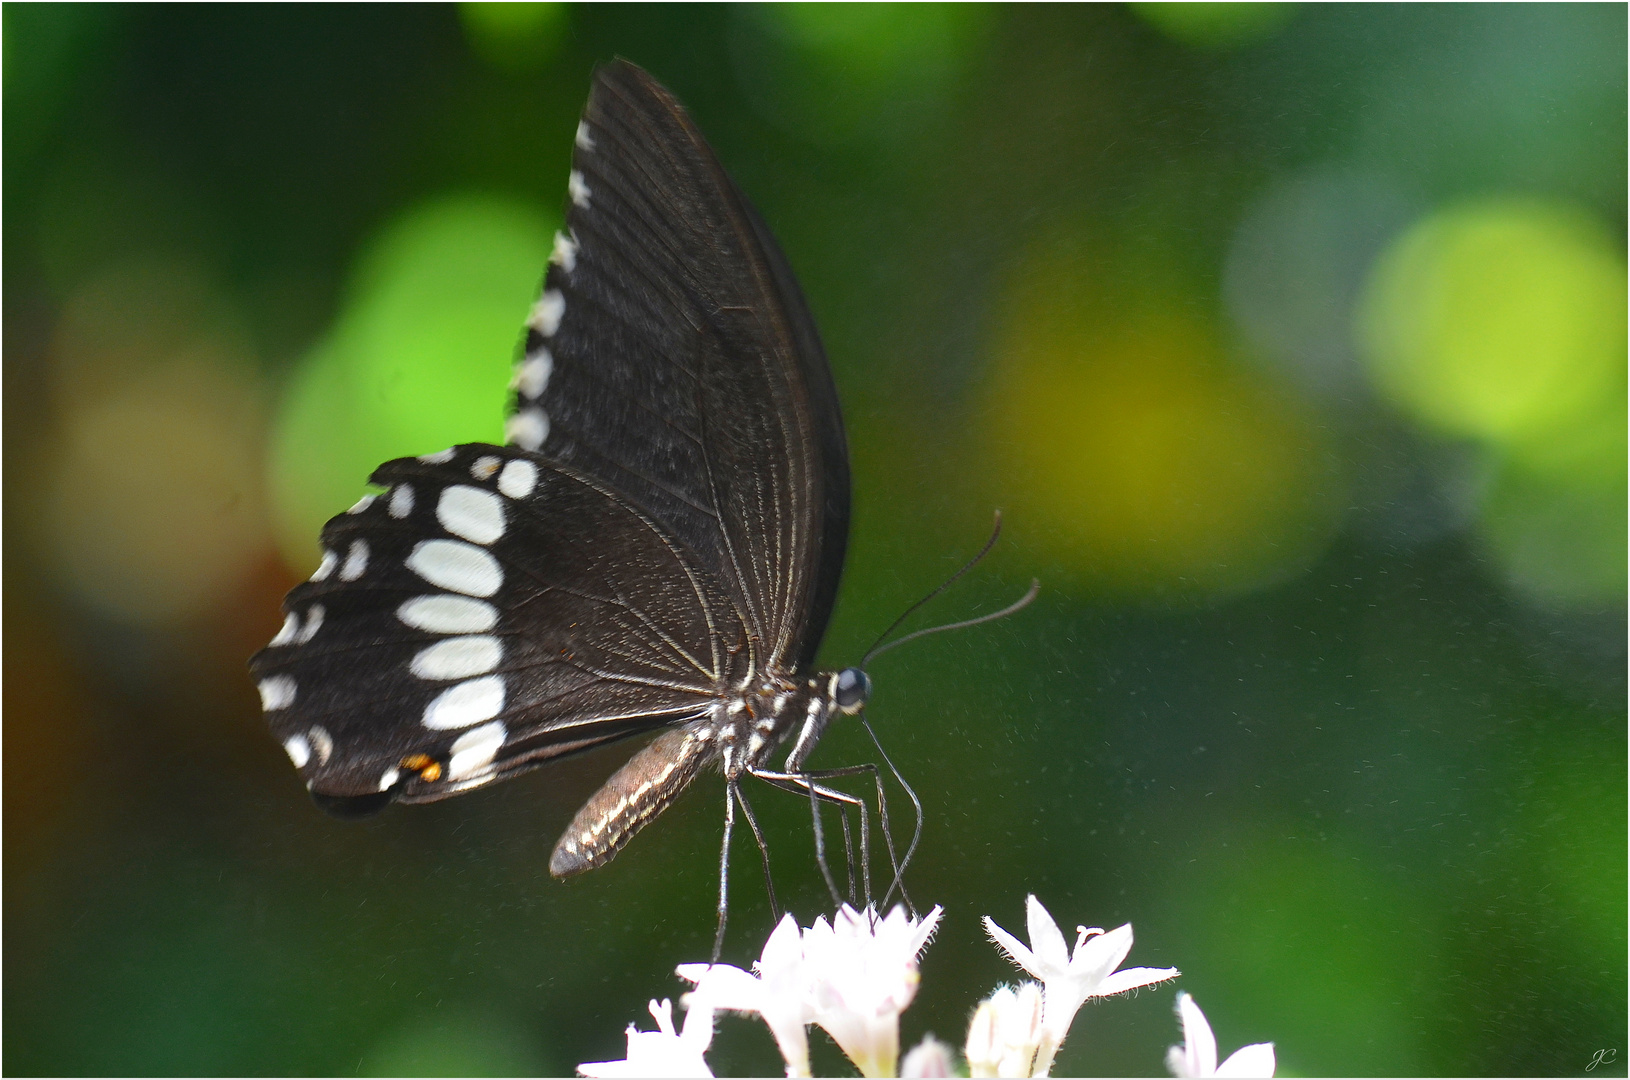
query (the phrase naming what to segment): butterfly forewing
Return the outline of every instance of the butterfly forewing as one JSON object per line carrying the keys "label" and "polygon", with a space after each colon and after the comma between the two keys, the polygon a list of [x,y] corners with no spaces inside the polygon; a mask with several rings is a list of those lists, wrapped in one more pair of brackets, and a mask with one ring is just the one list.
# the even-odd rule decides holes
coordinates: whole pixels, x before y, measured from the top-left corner
{"label": "butterfly forewing", "polygon": [[577,138],[566,225],[529,327],[526,358],[518,370],[511,440],[602,478],[661,522],[721,583],[750,629],[758,664],[800,667],[811,659],[832,607],[847,533],[849,484],[841,416],[814,324],[782,255],[682,109],[655,81],[634,66],[618,62],[599,71]]}

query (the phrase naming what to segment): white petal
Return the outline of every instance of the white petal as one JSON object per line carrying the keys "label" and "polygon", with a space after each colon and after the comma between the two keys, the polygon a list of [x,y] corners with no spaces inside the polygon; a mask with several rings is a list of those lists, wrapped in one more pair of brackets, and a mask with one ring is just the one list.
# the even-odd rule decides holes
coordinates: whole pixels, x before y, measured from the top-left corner
{"label": "white petal", "polygon": [[676,973],[679,977],[695,984],[696,988],[692,993],[692,997],[705,997],[715,1009],[744,1012],[758,1012],[763,999],[761,984],[751,973],[732,965],[693,963],[677,966]]}
{"label": "white petal", "polygon": [[1118,967],[1130,951],[1133,944],[1133,932],[1131,924],[1125,924],[1115,929],[1089,938],[1078,947],[1068,966],[1069,975],[1073,978],[1086,980],[1095,985],[1103,980]]}
{"label": "white petal", "polygon": [[1031,951],[1014,937],[997,925],[991,917],[985,915],[984,922],[986,932],[992,939],[1012,960],[1016,964],[1033,976],[1042,977],[1039,963]]}
{"label": "white petal", "polygon": [[1266,1078],[1275,1076],[1276,1062],[1273,1042],[1243,1046],[1219,1065],[1215,1075],[1219,1077],[1254,1078]]}
{"label": "white petal", "polygon": [[1062,973],[1070,964],[1070,956],[1066,942],[1055,921],[1036,896],[1032,894],[1027,897],[1027,925],[1030,947],[1038,962],[1046,968]]}
{"label": "white petal", "polygon": [[901,1063],[900,1077],[924,1080],[928,1078],[949,1078],[957,1075],[954,1068],[954,1052],[950,1046],[930,1035],[925,1035],[921,1041],[906,1054]]}
{"label": "white petal", "polygon": [[1214,1075],[1216,1070],[1216,1047],[1214,1035],[1203,1013],[1188,993],[1179,993],[1176,1002],[1176,1008],[1183,1028],[1184,1045],[1181,1049],[1173,1047],[1169,1059],[1174,1056],[1180,1059],[1177,1063],[1183,1069],[1176,1075],[1187,1077],[1208,1077]]}
{"label": "white petal", "polygon": [[1101,997],[1110,996],[1171,979],[1181,975],[1179,969],[1171,968],[1161,969],[1155,968],[1140,967],[1120,970],[1104,978],[1090,996]]}

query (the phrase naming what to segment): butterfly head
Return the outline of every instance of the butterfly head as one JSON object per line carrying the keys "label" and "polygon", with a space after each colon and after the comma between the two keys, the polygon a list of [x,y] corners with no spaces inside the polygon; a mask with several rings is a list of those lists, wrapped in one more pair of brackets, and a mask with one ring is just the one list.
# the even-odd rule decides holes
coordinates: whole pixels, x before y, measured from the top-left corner
{"label": "butterfly head", "polygon": [[833,691],[833,701],[840,712],[849,715],[857,714],[867,703],[872,691],[871,681],[865,671],[858,667],[850,667],[838,672]]}

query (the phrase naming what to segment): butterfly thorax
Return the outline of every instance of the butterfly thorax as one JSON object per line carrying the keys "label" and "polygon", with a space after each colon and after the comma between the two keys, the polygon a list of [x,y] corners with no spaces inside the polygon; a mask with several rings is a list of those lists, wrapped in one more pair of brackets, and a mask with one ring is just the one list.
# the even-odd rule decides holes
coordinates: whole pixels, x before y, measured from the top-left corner
{"label": "butterfly thorax", "polygon": [[707,718],[696,725],[696,738],[718,740],[718,760],[725,774],[734,779],[750,771],[767,768],[775,751],[791,736],[798,735],[794,745],[798,760],[788,762],[789,769],[798,767],[819,738],[836,709],[833,695],[836,673],[822,673],[800,679],[774,673],[715,705]]}

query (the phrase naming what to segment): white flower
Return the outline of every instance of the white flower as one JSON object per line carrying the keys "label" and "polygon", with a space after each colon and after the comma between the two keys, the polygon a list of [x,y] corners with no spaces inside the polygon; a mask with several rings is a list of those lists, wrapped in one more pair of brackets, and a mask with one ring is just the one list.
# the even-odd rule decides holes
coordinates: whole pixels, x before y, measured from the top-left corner
{"label": "white flower", "polygon": [[715,1009],[757,1013],[763,1018],[775,1038],[784,1059],[788,1077],[810,1076],[807,1025],[814,1021],[814,1009],[809,999],[801,933],[793,916],[789,913],[782,919],[768,939],[759,959],[754,965],[756,976],[736,967],[722,964],[688,964],[677,967],[677,975],[697,985],[693,997],[706,998]]}
{"label": "white flower", "polygon": [[579,1073],[586,1077],[628,1077],[693,1078],[714,1076],[702,1057],[712,1041],[713,1029],[713,1008],[705,1001],[694,1001],[688,1006],[682,1032],[676,1032],[672,1021],[672,1000],[664,999],[661,1003],[651,1000],[647,1006],[658,1026],[658,1031],[641,1032],[631,1023],[627,1030],[628,1053],[624,1060],[583,1063],[578,1066]]}
{"label": "white flower", "polygon": [[942,909],[937,907],[921,920],[912,920],[900,906],[881,919],[871,907],[860,913],[845,904],[829,924],[823,916],[801,933],[790,913],[777,925],[751,973],[729,965],[686,964],[676,969],[680,977],[697,984],[692,997],[705,998],[716,1009],[758,1013],[766,1022],[780,1047],[789,1077],[809,1076],[807,1024],[822,1025],[865,1076],[893,1075],[898,1058],[898,1017],[914,997],[918,983],[917,958],[937,924]]}
{"label": "white flower", "polygon": [[1252,1044],[1241,1048],[1219,1065],[1214,1035],[1204,1015],[1190,995],[1185,992],[1178,994],[1176,1008],[1183,1027],[1185,1046],[1168,1048],[1167,1065],[1174,1077],[1190,1078],[1209,1077],[1273,1077],[1276,1065],[1273,1043]]}
{"label": "white flower", "polygon": [[1047,1076],[1058,1047],[1062,1042],[1077,1011],[1087,998],[1109,996],[1176,977],[1178,969],[1133,968],[1115,971],[1134,943],[1130,923],[1106,933],[1098,928],[1077,927],[1077,940],[1072,953],[1052,917],[1033,894],[1027,898],[1027,923],[1031,946],[1027,948],[987,916],[983,921],[988,934],[1018,965],[1044,984],[1043,1038],[1032,1076]]}
{"label": "white flower", "polygon": [[898,1017],[914,998],[919,982],[917,959],[936,927],[943,910],[938,905],[921,920],[911,919],[900,905],[881,919],[871,907],[860,913],[845,904],[829,925],[822,916],[803,935],[804,958],[809,977],[809,1000],[814,1009],[813,1021],[824,1028],[865,1077],[893,1076],[899,1058]]}
{"label": "white flower", "polygon": [[925,1036],[918,1045],[906,1053],[901,1063],[900,1076],[912,1080],[928,1080],[932,1078],[950,1078],[956,1076],[954,1054],[951,1047],[930,1034]]}
{"label": "white flower", "polygon": [[965,1051],[971,1077],[1030,1077],[1042,1040],[1043,991],[1039,984],[1028,981],[1016,989],[1002,985],[978,1006],[971,1021]]}

